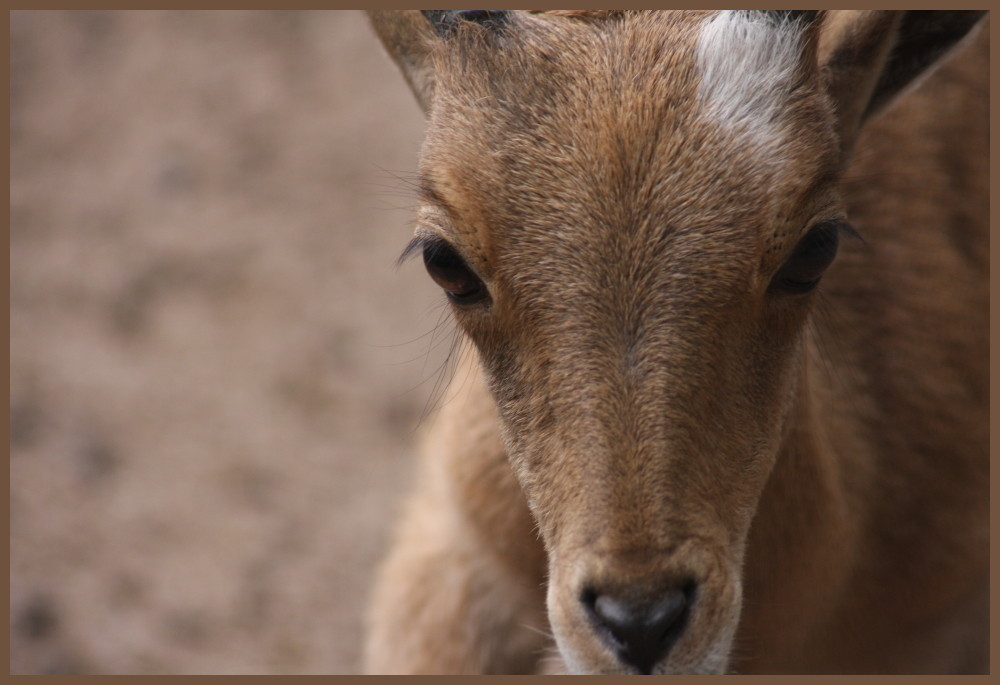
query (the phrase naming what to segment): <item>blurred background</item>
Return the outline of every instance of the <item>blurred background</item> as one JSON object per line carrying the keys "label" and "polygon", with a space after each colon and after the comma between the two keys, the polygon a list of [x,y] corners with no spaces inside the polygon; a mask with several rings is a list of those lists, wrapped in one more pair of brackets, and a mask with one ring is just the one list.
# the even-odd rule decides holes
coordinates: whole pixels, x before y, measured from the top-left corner
{"label": "blurred background", "polygon": [[438,328],[442,299],[417,260],[397,269],[393,262],[409,239],[413,177],[424,121],[408,90],[359,12],[77,12],[19,11],[10,16],[10,130],[11,672],[18,673],[358,673],[363,613],[374,567],[386,549],[390,526],[413,469],[414,435],[436,378],[451,329]]}

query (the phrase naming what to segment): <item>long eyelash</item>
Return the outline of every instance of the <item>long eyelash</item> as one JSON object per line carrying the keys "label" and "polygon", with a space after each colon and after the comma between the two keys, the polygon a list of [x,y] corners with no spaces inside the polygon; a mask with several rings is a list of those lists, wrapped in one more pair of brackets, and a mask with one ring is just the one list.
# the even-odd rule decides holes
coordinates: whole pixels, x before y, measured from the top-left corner
{"label": "long eyelash", "polygon": [[396,266],[399,267],[415,255],[423,251],[424,247],[432,240],[428,236],[418,235],[411,240],[404,249],[396,261]]}
{"label": "long eyelash", "polygon": [[862,243],[868,245],[861,235],[849,222],[838,222],[838,230],[843,235],[858,240]]}

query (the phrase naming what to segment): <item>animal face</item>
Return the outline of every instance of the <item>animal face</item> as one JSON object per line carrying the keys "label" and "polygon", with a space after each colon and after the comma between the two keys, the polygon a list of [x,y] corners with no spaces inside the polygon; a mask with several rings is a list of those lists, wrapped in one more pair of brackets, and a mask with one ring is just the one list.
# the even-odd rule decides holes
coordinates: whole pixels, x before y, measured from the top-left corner
{"label": "animal face", "polygon": [[[437,37],[398,59],[428,113],[428,131],[420,165],[421,208],[412,252],[422,252],[429,274],[445,290],[460,328],[474,344],[497,406],[509,459],[535,518],[549,558],[548,614],[560,652],[573,672],[724,673],[740,612],[741,570],[749,527],[768,476],[781,452],[797,448],[788,437],[792,421],[809,421],[808,380],[803,371],[809,318],[822,277],[836,257],[839,235],[849,231],[836,183],[856,121],[845,120],[851,90],[819,67],[820,33],[811,13],[685,12],[581,17],[482,12],[437,18]],[[862,105],[871,92],[867,85],[856,92]]]}
{"label": "animal face", "polygon": [[[802,331],[816,281],[833,258],[843,216],[833,184],[840,153],[825,100],[806,61],[809,47],[800,27],[727,15],[714,21],[695,14],[598,26],[528,17],[498,32],[478,25],[459,32],[436,59],[436,91],[421,168],[423,200],[417,236],[430,272],[450,294],[456,319],[476,345],[501,414],[510,459],[540,526],[550,559],[549,609],[561,651],[578,670],[722,670],[739,611],[741,554],[754,507],[774,460],[798,389]],[[663,597],[673,598],[662,640],[645,649],[622,647],[629,619],[602,614],[655,612]]]}

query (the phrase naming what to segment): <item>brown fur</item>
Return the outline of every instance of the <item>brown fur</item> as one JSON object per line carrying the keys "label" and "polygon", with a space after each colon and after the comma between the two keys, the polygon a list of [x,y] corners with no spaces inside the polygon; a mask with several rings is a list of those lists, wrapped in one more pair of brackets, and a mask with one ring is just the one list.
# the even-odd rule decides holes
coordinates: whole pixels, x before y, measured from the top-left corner
{"label": "brown fur", "polygon": [[[400,54],[398,27],[418,19],[374,19],[376,28],[427,109],[430,123],[419,169],[425,190],[419,229],[448,239],[489,286],[488,305],[455,308],[456,321],[475,346],[466,361],[482,375],[442,408],[424,447],[421,477],[376,588],[366,658],[370,672],[477,673],[545,671],[553,631],[571,668],[593,672],[629,672],[598,639],[578,603],[582,586],[649,598],[687,577],[698,579],[698,595],[683,633],[659,672],[976,672],[987,671],[988,479],[987,30],[922,84],[868,122],[865,109],[901,21],[880,15],[878,29],[861,12],[832,13],[809,28],[796,88],[782,111],[788,135],[773,152],[779,164],[753,153],[703,117],[696,94],[699,75],[691,57],[705,11],[603,17],[523,16],[501,32],[464,22],[444,41],[424,31],[418,53]],[[846,213],[864,241],[842,240],[840,254],[814,294],[777,297],[767,285],[813,222]]]}

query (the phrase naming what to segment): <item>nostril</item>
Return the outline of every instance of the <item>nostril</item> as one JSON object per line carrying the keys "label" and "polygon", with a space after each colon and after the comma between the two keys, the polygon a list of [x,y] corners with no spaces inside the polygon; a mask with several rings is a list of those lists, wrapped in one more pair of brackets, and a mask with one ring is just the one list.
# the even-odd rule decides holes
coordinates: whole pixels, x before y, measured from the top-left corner
{"label": "nostril", "polygon": [[609,593],[600,593],[589,588],[580,598],[605,641],[623,661],[634,666],[642,673],[650,673],[654,666],[666,656],[684,628],[689,607],[693,598],[695,585],[692,581],[673,588],[652,599],[629,599]]}

